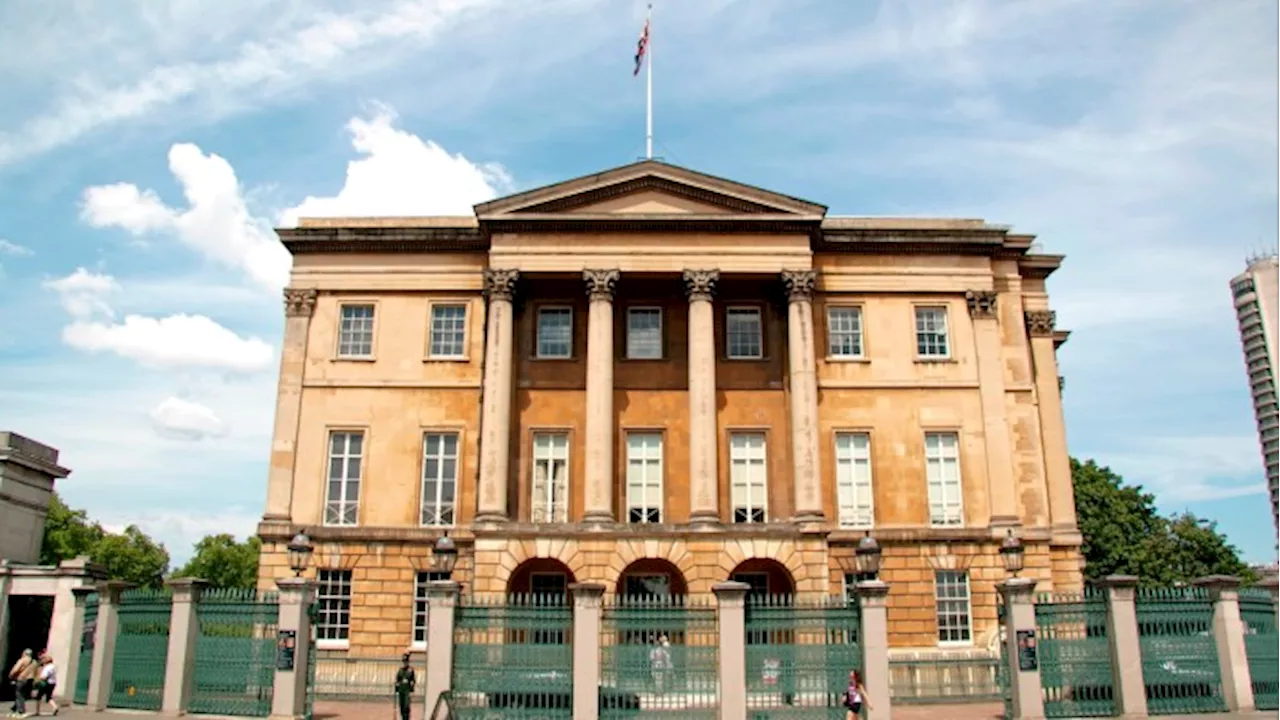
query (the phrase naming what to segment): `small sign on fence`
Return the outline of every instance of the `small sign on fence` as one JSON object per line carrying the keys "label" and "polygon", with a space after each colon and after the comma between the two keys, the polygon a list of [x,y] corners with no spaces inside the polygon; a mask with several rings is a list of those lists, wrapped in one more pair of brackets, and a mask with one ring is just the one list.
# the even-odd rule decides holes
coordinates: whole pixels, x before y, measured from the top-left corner
{"label": "small sign on fence", "polygon": [[94,643],[96,635],[96,621],[89,621],[84,624],[83,629],[81,643],[82,649],[91,651],[94,647]]}
{"label": "small sign on fence", "polygon": [[278,630],[277,648],[276,669],[280,671],[291,671],[295,669],[296,630]]}
{"label": "small sign on fence", "polygon": [[771,686],[777,684],[780,674],[781,664],[780,660],[773,658],[768,658],[763,661],[762,674],[762,680],[765,685]]}
{"label": "small sign on fence", "polygon": [[1031,629],[1016,631],[1019,671],[1034,671],[1038,669],[1038,663],[1036,641],[1036,630]]}

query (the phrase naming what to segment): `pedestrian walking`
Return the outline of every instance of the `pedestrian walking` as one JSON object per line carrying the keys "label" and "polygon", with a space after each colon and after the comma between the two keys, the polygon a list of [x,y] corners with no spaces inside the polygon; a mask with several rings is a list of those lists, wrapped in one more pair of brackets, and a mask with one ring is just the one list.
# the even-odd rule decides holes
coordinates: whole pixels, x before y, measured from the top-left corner
{"label": "pedestrian walking", "polygon": [[864,706],[870,711],[871,704],[868,698],[864,684],[857,670],[851,670],[849,674],[849,682],[847,690],[842,696],[843,703],[847,710],[846,716],[847,720],[858,720],[861,716],[861,711]]}
{"label": "pedestrian walking", "polygon": [[46,650],[41,656],[38,674],[34,684],[36,707],[35,715],[39,716],[41,712],[41,702],[47,702],[52,710],[52,715],[56,716],[60,708],[53,699],[57,684],[57,668],[51,655]]}
{"label": "pedestrian walking", "polygon": [[411,657],[409,653],[405,653],[402,658],[403,664],[395,676],[395,690],[399,712],[400,720],[409,720],[411,709],[411,699],[416,687],[416,675],[410,664]]}
{"label": "pedestrian walking", "polygon": [[9,671],[8,678],[15,684],[15,696],[9,717],[27,717],[26,701],[30,696],[33,682],[38,673],[38,665],[34,658],[34,652],[30,649],[25,649],[22,655]]}
{"label": "pedestrian walking", "polygon": [[656,692],[659,696],[665,692],[666,679],[671,667],[671,659],[669,651],[669,641],[664,633],[657,640],[649,655],[650,668]]}

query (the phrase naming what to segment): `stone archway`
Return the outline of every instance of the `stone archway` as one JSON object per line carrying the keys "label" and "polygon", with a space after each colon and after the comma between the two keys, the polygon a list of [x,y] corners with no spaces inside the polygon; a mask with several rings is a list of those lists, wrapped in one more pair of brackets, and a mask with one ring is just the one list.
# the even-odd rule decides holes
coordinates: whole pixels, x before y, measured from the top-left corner
{"label": "stone archway", "polygon": [[748,558],[734,567],[726,579],[746,583],[752,587],[748,592],[750,597],[778,597],[793,598],[796,591],[796,580],[785,565],[771,558]]}
{"label": "stone archway", "polygon": [[567,596],[569,585],[576,582],[576,575],[568,565],[554,558],[531,558],[523,562],[512,571],[507,581],[506,590],[507,595]]}
{"label": "stone archway", "polygon": [[619,575],[615,588],[615,594],[622,598],[649,597],[685,597],[688,593],[688,584],[682,572],[674,563],[662,558],[640,558],[627,565]]}

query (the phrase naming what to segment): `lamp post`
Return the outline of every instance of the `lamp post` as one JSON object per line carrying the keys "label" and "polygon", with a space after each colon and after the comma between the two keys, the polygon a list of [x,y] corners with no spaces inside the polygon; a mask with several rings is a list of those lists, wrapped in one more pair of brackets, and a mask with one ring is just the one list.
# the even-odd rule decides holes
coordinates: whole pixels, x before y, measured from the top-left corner
{"label": "lamp post", "polygon": [[454,540],[448,536],[447,529],[442,536],[436,540],[433,546],[433,563],[436,570],[444,574],[446,578],[450,580],[458,558],[458,551]]}
{"label": "lamp post", "polygon": [[1010,527],[1004,540],[1003,540],[999,551],[1006,570],[1016,578],[1024,566],[1024,555],[1025,549],[1020,540],[1015,537]]}
{"label": "lamp post", "polygon": [[881,565],[881,548],[878,542],[868,531],[858,543],[855,551],[857,568],[860,574],[872,580],[877,580]]}
{"label": "lamp post", "polygon": [[311,559],[314,549],[311,539],[303,528],[291,539],[287,546],[289,567],[295,572],[295,577],[299,577],[307,568]]}

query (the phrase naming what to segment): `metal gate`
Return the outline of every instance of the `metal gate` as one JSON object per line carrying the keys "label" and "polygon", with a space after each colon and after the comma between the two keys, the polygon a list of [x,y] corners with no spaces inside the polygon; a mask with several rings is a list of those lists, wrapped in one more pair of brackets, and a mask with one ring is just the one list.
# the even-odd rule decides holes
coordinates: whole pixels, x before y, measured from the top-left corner
{"label": "metal gate", "polygon": [[1149,715],[1226,711],[1227,707],[1221,684],[1220,670],[1215,641],[1212,633],[1213,607],[1206,588],[1171,588],[1167,589],[1138,589],[1136,606],[1143,675]]}
{"label": "metal gate", "polygon": [[1280,640],[1277,636],[1277,609],[1270,591],[1262,588],[1243,588],[1239,595],[1240,614],[1244,625],[1246,653],[1256,708],[1260,710],[1275,710],[1278,706],[1277,696],[1280,691]]}
{"label": "metal gate", "polygon": [[197,634],[195,639],[193,677],[189,709],[193,713],[233,716],[265,717],[271,714],[273,696],[275,648],[279,605],[277,594],[238,589],[211,589],[205,591],[196,607]]}
{"label": "metal gate", "polygon": [[1045,714],[1048,718],[1106,717],[1115,715],[1113,670],[1107,630],[1107,608],[1105,592],[1090,588],[1081,593],[1040,594],[1035,607],[1038,653]]}
{"label": "metal gate", "polygon": [[715,719],[719,705],[718,662],[719,632],[717,610],[712,600],[679,596],[655,596],[640,598],[619,597],[610,599],[603,608],[601,634],[601,663],[600,718],[608,720],[639,715]]}
{"label": "metal gate", "polygon": [[572,610],[563,594],[545,595],[512,595],[504,597],[463,596],[456,609],[452,688],[453,709],[456,717],[494,719],[535,718],[542,719],[571,718],[573,698],[572,643]]}
{"label": "metal gate", "polygon": [[99,598],[96,592],[87,595],[85,599],[85,612],[79,650],[79,658],[77,662],[73,701],[76,705],[83,706],[88,704],[88,692],[93,663],[93,655],[97,626],[97,620],[99,608]]}
{"label": "metal gate", "polygon": [[858,602],[841,596],[823,597],[804,601],[788,596],[762,596],[749,599],[746,611],[747,716],[755,719],[792,718],[844,720],[846,713],[841,697],[847,688],[849,671],[862,668],[862,655],[859,641],[861,621]]}
{"label": "metal gate", "polygon": [[123,593],[118,613],[118,626],[108,707],[115,708],[157,711],[161,709],[168,649],[172,596],[168,590],[137,589]]}

